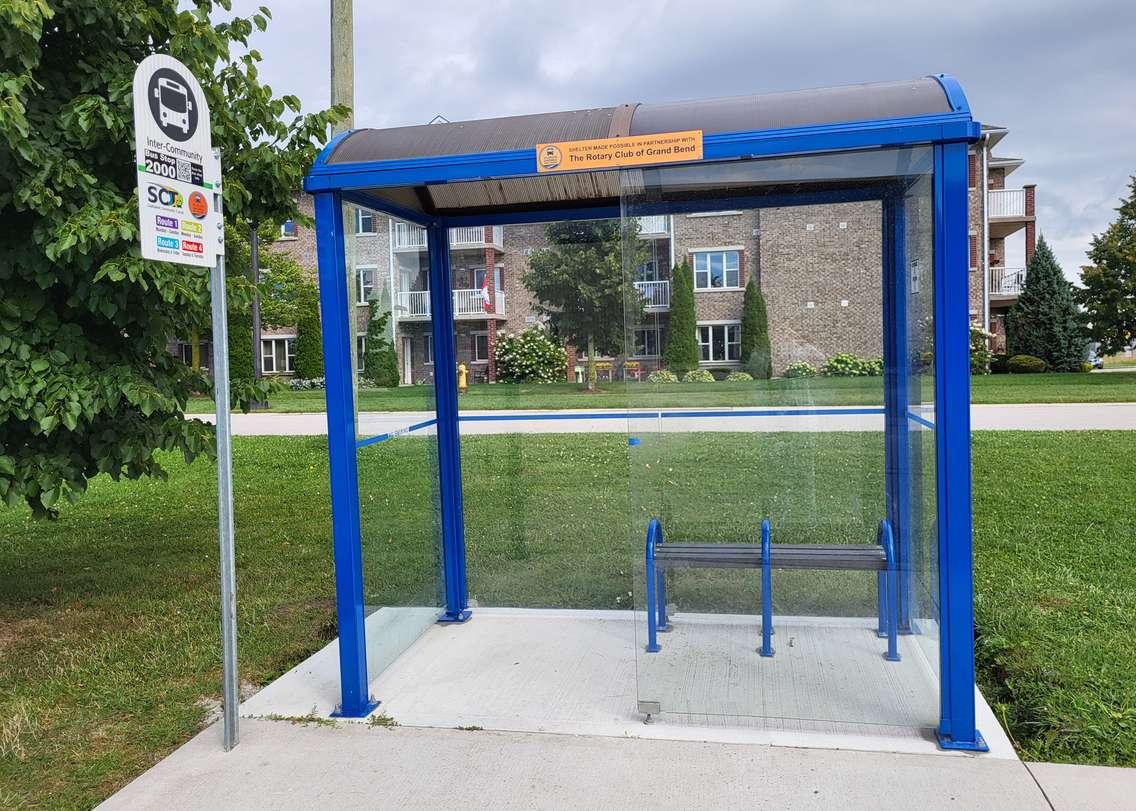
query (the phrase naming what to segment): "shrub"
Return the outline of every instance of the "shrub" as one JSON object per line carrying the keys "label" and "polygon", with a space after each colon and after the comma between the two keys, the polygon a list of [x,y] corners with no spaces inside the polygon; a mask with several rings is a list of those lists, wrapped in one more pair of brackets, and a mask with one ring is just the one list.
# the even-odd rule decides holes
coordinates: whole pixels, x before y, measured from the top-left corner
{"label": "shrub", "polygon": [[1009,356],[1005,354],[994,354],[991,356],[990,367],[990,371],[995,374],[1003,374],[1008,372],[1008,364]]}
{"label": "shrub", "polygon": [[512,382],[547,383],[565,380],[567,357],[565,349],[554,341],[546,329],[541,326],[534,326],[517,333],[498,334],[495,352],[497,380],[501,382]]}
{"label": "shrub", "polygon": [[751,372],[753,377],[768,379],[772,376],[772,357],[771,344],[768,331],[768,315],[765,301],[754,279],[752,277],[746,286],[743,301],[743,311],[740,328],[740,347],[742,364]]}
{"label": "shrub", "polygon": [[1089,373],[1093,371],[1093,364],[1087,361],[1083,361],[1080,366],[1080,373]]}
{"label": "shrub", "polygon": [[711,383],[716,381],[712,373],[704,369],[695,369],[686,373],[682,378],[682,382],[687,383]]}
{"label": "shrub", "polygon": [[689,263],[683,262],[673,268],[671,280],[672,288],[666,344],[663,353],[663,364],[679,376],[698,367],[700,356],[699,348],[696,338],[696,322],[693,287],[693,272]]}
{"label": "shrub", "polygon": [[791,364],[784,369],[784,377],[789,378],[811,378],[817,376],[817,369],[809,363],[804,361],[799,361]]}
{"label": "shrub", "polygon": [[972,375],[984,375],[990,373],[991,354],[989,347],[990,334],[977,327],[971,326],[970,331],[970,370]]}
{"label": "shrub", "polygon": [[820,369],[820,374],[831,377],[844,377],[877,376],[882,375],[883,369],[883,358],[867,359],[846,353],[840,353],[827,360]]}
{"label": "shrub", "polygon": [[314,289],[305,292],[297,302],[297,317],[294,370],[295,376],[306,379],[323,378],[324,371],[322,341],[318,298]]}
{"label": "shrub", "polygon": [[292,390],[317,390],[325,388],[325,379],[322,377],[314,379],[294,378],[287,381],[288,387]]}
{"label": "shrub", "polygon": [[648,382],[657,384],[668,383],[678,383],[680,379],[672,372],[665,369],[660,369],[650,373],[647,378]]}
{"label": "shrub", "polygon": [[754,380],[752,375],[743,371],[732,371],[726,376],[725,380],[728,382],[749,382]]}
{"label": "shrub", "polygon": [[1031,355],[1020,354],[1010,357],[1007,364],[1007,368],[1010,373],[1020,374],[1037,373],[1042,373],[1046,371],[1048,366],[1045,360]]}

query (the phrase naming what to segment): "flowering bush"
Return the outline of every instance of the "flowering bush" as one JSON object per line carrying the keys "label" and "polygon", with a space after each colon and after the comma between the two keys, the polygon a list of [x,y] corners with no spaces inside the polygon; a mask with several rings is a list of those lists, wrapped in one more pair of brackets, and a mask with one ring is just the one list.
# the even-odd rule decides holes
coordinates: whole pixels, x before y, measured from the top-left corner
{"label": "flowering bush", "polygon": [[728,382],[749,382],[754,380],[752,375],[743,371],[734,371],[729,373],[725,379]]}
{"label": "flowering bush", "polygon": [[688,372],[683,376],[682,381],[686,383],[712,383],[716,380],[709,371],[704,369],[695,369]]}
{"label": "flowering bush", "polygon": [[678,383],[679,379],[672,371],[661,369],[650,373],[647,378],[648,382],[657,384],[666,383]]}
{"label": "flowering bush", "polygon": [[809,363],[804,361],[799,361],[791,364],[784,369],[784,377],[789,378],[811,378],[817,376],[817,369]]}
{"label": "flowering bush", "polygon": [[820,369],[820,373],[825,376],[834,377],[880,376],[883,372],[883,358],[868,359],[845,353],[840,353],[827,360]]}
{"label": "flowering bush", "polygon": [[495,355],[498,382],[519,382],[542,383],[564,381],[566,374],[567,355],[563,347],[557,344],[543,327],[534,326],[517,333],[498,333]]}
{"label": "flowering bush", "polygon": [[294,378],[287,381],[287,384],[291,390],[300,390],[325,389],[325,379],[322,377],[309,379]]}
{"label": "flowering bush", "polygon": [[994,336],[973,325],[970,329],[970,370],[972,375],[983,375],[992,373],[990,367],[992,356],[989,346],[989,341]]}

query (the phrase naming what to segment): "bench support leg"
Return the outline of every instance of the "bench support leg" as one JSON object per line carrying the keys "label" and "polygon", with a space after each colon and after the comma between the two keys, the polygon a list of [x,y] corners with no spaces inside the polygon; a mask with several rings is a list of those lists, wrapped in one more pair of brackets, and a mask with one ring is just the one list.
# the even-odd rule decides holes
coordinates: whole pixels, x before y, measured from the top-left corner
{"label": "bench support leg", "polygon": [[667,612],[667,600],[665,570],[660,567],[657,571],[657,587],[656,591],[657,599],[657,630],[660,632],[668,632],[670,628]]}
{"label": "bench support leg", "polygon": [[886,576],[885,572],[877,572],[877,601],[878,613],[877,636],[882,639],[887,637],[887,627],[888,605]]}
{"label": "bench support leg", "polygon": [[662,541],[661,527],[657,519],[652,519],[649,524],[647,532],[645,571],[646,583],[646,606],[648,633],[646,651],[652,653],[660,651],[657,639],[657,597],[656,590],[660,580],[659,573],[655,564],[655,552],[656,544]]}
{"label": "bench support leg", "polygon": [[881,612],[886,605],[887,634],[888,642],[885,658],[889,661],[900,661],[897,644],[899,603],[898,592],[898,576],[894,542],[894,537],[889,522],[885,519],[880,522],[878,537],[878,541],[884,550],[886,563],[886,596],[881,604]]}
{"label": "bench support leg", "polygon": [[762,538],[761,542],[762,554],[762,643],[760,655],[764,657],[772,657],[774,653],[772,642],[773,625],[772,618],[771,573],[771,529],[769,519],[764,519],[761,526]]}

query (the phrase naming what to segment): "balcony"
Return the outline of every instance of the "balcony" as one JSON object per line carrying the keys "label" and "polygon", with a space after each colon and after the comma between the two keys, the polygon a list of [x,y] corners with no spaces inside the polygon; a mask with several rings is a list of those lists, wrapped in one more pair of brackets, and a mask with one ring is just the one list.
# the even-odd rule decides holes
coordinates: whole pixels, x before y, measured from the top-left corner
{"label": "balcony", "polygon": [[669,218],[665,215],[655,215],[653,216],[647,216],[637,217],[639,229],[639,236],[642,238],[653,238],[669,235]]}
{"label": "balcony", "polygon": [[1015,267],[990,266],[990,295],[995,296],[1016,296],[1020,294],[1024,283],[1025,275],[1025,268]]}
{"label": "balcony", "polygon": [[[490,241],[486,242],[486,228],[481,226],[450,228],[450,246],[452,250],[482,249],[489,247],[502,250],[503,231],[502,226],[492,226]],[[414,224],[397,221],[394,223],[393,240],[393,249],[398,252],[407,251],[422,251],[427,249],[427,238],[425,228]]]}
{"label": "balcony", "polygon": [[[452,291],[454,319],[504,319],[506,315],[506,294],[500,290],[495,292],[494,308],[486,311],[484,298],[481,289],[461,289]],[[428,320],[431,316],[430,291],[404,291],[397,294],[396,318],[400,320]]]}
{"label": "balcony", "polygon": [[646,302],[646,309],[650,311],[667,310],[670,306],[670,295],[671,287],[669,279],[660,281],[641,281],[635,282],[635,286]]}
{"label": "balcony", "polygon": [[987,215],[989,222],[990,238],[1003,238],[1010,235],[1026,226],[1027,222],[1034,220],[1035,213],[1034,192],[1033,186],[1019,189],[1007,189],[991,190],[987,192]]}

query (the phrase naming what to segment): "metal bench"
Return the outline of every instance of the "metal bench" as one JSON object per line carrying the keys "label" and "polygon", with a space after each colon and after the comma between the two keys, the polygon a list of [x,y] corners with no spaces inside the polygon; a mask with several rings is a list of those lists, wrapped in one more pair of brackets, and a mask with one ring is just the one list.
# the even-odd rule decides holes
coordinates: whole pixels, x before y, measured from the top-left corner
{"label": "metal bench", "polygon": [[772,639],[772,569],[853,570],[875,571],[877,575],[878,635],[888,639],[886,659],[899,662],[897,646],[898,623],[897,572],[892,529],[887,519],[880,521],[876,545],[771,544],[771,523],[767,517],[761,523],[761,544],[687,543],[666,543],[660,522],[653,518],[648,525],[646,551],[646,592],[648,623],[648,652],[659,652],[657,632],[669,630],[666,603],[665,570],[680,568],[756,568],[762,570],[762,639],[760,654],[767,657],[773,656]]}

